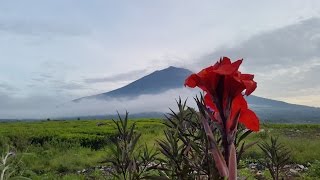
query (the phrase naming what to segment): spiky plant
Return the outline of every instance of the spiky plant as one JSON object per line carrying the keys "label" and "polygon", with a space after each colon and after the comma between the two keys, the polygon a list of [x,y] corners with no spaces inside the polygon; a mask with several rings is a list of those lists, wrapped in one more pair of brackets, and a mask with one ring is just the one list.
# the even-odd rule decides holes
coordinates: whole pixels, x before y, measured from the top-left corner
{"label": "spiky plant", "polygon": [[0,164],[1,169],[1,173],[0,180],[2,180],[9,179],[9,178],[13,172],[11,171],[10,173],[10,165],[9,161],[11,157],[15,155],[13,152],[8,152],[4,155],[2,155],[1,162],[1,166]]}
{"label": "spiky plant", "polygon": [[260,161],[269,171],[271,175],[274,180],[278,180],[280,177],[285,165],[289,162],[291,156],[290,155],[290,150],[287,149],[283,144],[279,143],[278,138],[271,137],[270,139],[270,143],[269,143],[265,141],[259,144],[258,145],[263,152],[265,157],[263,161]]}
{"label": "spiky plant", "polygon": [[[207,109],[204,105],[202,96],[200,99],[196,98],[196,101],[198,105],[199,113],[194,109],[186,106],[186,101],[182,102],[181,98],[177,101],[178,113],[172,110],[166,117],[165,124],[168,128],[164,131],[166,139],[158,141],[159,149],[163,156],[161,163],[162,176],[168,179],[221,179],[215,164],[212,153],[212,148],[221,148],[222,144],[220,132],[213,121],[204,120],[209,119]],[[242,141],[252,132],[243,128],[239,128],[235,141],[238,151],[238,159],[240,159],[241,155],[248,148],[252,146],[251,144],[245,145],[246,144]],[[207,132],[211,132],[208,136]]]}
{"label": "spiky plant", "polygon": [[159,149],[161,153],[166,157],[164,158],[160,158],[159,161],[161,162],[159,167],[158,167],[160,175],[163,179],[173,179],[171,180],[180,179],[193,179],[192,176],[192,170],[190,166],[189,162],[185,155],[186,149],[184,145],[178,138],[178,136],[176,132],[168,130],[164,131],[165,136],[165,140],[159,140],[158,143],[160,148]]}
{"label": "spiky plant", "polygon": [[166,121],[163,123],[168,127],[164,132],[165,136],[164,140],[158,140],[159,149],[163,156],[163,158],[159,159],[161,163],[159,167],[160,171],[160,177],[168,179],[193,179],[207,173],[202,172],[201,164],[205,163],[204,162],[203,157],[204,156],[203,151],[200,150],[201,146],[199,146],[200,141],[204,141],[203,135],[199,129],[200,128],[195,110],[187,107],[186,102],[182,102],[180,98],[177,102],[178,107],[178,111],[177,113],[172,110],[166,117]]}
{"label": "spiky plant", "polygon": [[1,156],[0,169],[1,173],[0,178],[0,180],[19,179],[24,179],[28,180],[30,179],[22,176],[18,166],[21,162],[21,161],[16,159],[16,154],[12,151],[9,150]]}
{"label": "spiky plant", "polygon": [[119,119],[118,121],[112,120],[116,126],[117,131],[116,135],[112,140],[113,145],[111,149],[111,157],[105,161],[111,163],[112,167],[112,171],[110,173],[117,179],[130,180],[147,179],[150,175],[150,170],[152,170],[152,166],[150,164],[155,161],[157,153],[149,150],[147,146],[143,148],[137,146],[141,134],[135,131],[136,125],[135,123],[129,125],[128,120],[128,112],[127,111],[123,119],[118,113]]}

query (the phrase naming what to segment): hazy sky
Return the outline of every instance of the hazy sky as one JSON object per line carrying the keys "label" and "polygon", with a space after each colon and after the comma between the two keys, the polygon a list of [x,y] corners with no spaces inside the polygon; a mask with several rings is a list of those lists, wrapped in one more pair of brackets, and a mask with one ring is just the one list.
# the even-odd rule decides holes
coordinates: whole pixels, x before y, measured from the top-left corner
{"label": "hazy sky", "polygon": [[126,84],[155,70],[164,68],[171,65],[183,67],[196,71],[215,62],[221,56],[230,56],[235,59],[244,58],[243,71],[255,73],[258,86],[255,95],[296,103],[320,107],[320,1],[304,1],[298,0],[276,1],[184,1],[163,0],[155,1],[121,1],[89,0],[21,1],[7,0],[0,3],[0,109],[22,109],[31,105],[47,103],[52,104],[59,104],[72,99],[108,91]]}

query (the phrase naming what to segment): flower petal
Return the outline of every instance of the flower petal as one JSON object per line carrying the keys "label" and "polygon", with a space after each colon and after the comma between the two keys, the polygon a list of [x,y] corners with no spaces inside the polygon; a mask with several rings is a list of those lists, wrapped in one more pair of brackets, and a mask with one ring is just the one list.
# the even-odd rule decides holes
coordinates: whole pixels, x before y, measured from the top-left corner
{"label": "flower petal", "polygon": [[242,110],[240,114],[239,121],[240,122],[244,124],[247,128],[253,131],[259,131],[259,120],[255,113],[251,110],[249,109],[245,109],[247,110]]}
{"label": "flower petal", "polygon": [[231,64],[226,63],[230,61],[226,61],[225,63],[221,63],[219,67],[215,70],[212,71],[218,74],[225,75],[230,75],[234,73],[238,70],[240,65],[242,62],[242,60],[238,60],[234,62]]}
{"label": "flower petal", "polygon": [[253,80],[254,76],[253,74],[240,74],[240,79],[245,80]]}
{"label": "flower petal", "polygon": [[204,101],[205,105],[211,109],[212,111],[217,112],[218,112],[218,110],[215,104],[214,103],[214,102],[210,94],[206,94],[204,97]]}
{"label": "flower petal", "polygon": [[243,85],[244,84],[246,88],[245,95],[247,95],[247,96],[251,94],[257,87],[257,83],[255,81],[251,80],[247,81],[243,81]]}
{"label": "flower petal", "polygon": [[189,76],[185,81],[184,85],[192,88],[196,87],[199,83],[200,79],[197,74],[193,74]]}
{"label": "flower petal", "polygon": [[224,58],[220,59],[220,64],[223,65],[227,64],[230,65],[231,63],[231,62],[230,58],[226,57],[222,57]]}
{"label": "flower petal", "polygon": [[234,99],[233,98],[231,109],[231,114],[236,114],[236,110],[237,111],[241,109],[248,109],[247,103],[242,94],[237,95]]}
{"label": "flower petal", "polygon": [[242,94],[240,94],[234,98],[231,105],[230,114],[227,123],[227,130],[228,132],[232,131],[235,127],[237,123],[239,117],[239,113],[243,110],[246,110],[248,108],[246,100],[243,98]]}
{"label": "flower petal", "polygon": [[241,94],[241,92],[245,89],[245,85],[241,82],[237,81],[236,79],[231,76],[225,76],[224,81],[224,89],[225,93],[224,91],[225,96],[227,96],[233,99],[236,96],[240,94]]}

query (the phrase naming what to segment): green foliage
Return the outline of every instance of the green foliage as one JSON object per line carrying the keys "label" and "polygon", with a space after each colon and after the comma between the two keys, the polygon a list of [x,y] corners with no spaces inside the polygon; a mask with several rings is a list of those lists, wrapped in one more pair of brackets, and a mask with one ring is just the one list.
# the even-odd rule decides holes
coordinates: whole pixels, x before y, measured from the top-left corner
{"label": "green foliage", "polygon": [[152,167],[148,166],[155,161],[157,153],[149,151],[148,147],[146,145],[142,152],[140,148],[137,146],[141,133],[135,132],[136,123],[128,125],[128,114],[126,111],[126,115],[123,119],[119,114],[119,121],[113,121],[116,126],[117,131],[116,135],[112,139],[113,146],[111,148],[110,158],[105,161],[111,163],[113,170],[109,172],[116,178],[126,180],[132,180],[147,179],[151,174]]}
{"label": "green foliage", "polygon": [[256,141],[254,141],[246,144],[246,141],[243,140],[248,137],[252,132],[251,130],[245,129],[245,127],[244,126],[239,124],[238,127],[238,131],[236,133],[235,142],[237,157],[237,164],[239,165],[240,160],[244,152],[253,146],[258,142]]}
{"label": "green foliage", "polygon": [[[50,121],[41,121],[25,122],[21,121],[0,123],[0,154],[6,154],[8,144],[14,149],[16,159],[23,162],[19,167],[22,171],[24,176],[34,179],[64,179],[65,177],[69,179],[89,179],[94,176],[97,179],[104,179],[98,174],[77,174],[76,172],[83,169],[102,165],[101,162],[110,156],[110,137],[114,137],[116,133],[112,120],[93,120],[59,121],[52,120]],[[290,163],[306,164],[309,162],[313,165],[316,160],[320,160],[320,124],[262,124],[260,129],[264,129],[265,134],[279,137],[278,141],[283,144],[291,150],[292,159]],[[155,140],[164,140],[165,136],[163,132],[166,126],[162,123],[167,121],[156,119],[136,119],[127,121],[129,126],[134,123],[136,124],[136,132],[141,133],[141,136],[137,145],[143,147],[146,143],[149,149],[155,145]],[[258,146],[254,145],[242,154],[242,159],[248,159],[246,164],[264,157],[262,152]],[[260,133],[251,133],[245,140],[245,145],[265,139],[261,137]],[[102,140],[102,145],[98,148],[90,148],[94,146],[81,144],[81,141],[85,142],[92,138],[93,143],[97,139]],[[314,170],[316,173],[316,166],[311,166],[304,177]],[[310,179],[320,179],[315,172]],[[59,173],[61,166],[66,168],[65,173]],[[183,115],[184,116],[191,114],[187,108]],[[42,139],[44,143],[36,143],[35,139]],[[196,121],[196,114],[191,117]],[[99,123],[105,124],[98,127]],[[180,140],[179,145],[183,144]],[[165,158],[161,154],[160,157]],[[15,138],[9,138],[10,136]]]}
{"label": "green foliage", "polygon": [[320,175],[320,162],[319,160],[315,160],[317,161],[314,161],[309,169],[308,173],[307,173],[309,177],[317,178],[318,177],[319,179]]}
{"label": "green foliage", "polygon": [[[186,106],[186,101],[182,102],[180,98],[177,102],[178,107],[178,111],[177,113],[172,110],[168,115],[165,124],[168,128],[164,131],[166,139],[158,141],[160,151],[165,158],[160,159],[161,163],[161,169],[160,167],[162,177],[169,179],[197,179],[207,177],[211,179],[219,179],[219,175],[209,149],[211,145],[208,140],[200,118],[202,116],[193,109]],[[215,128],[212,132],[217,132]],[[209,125],[213,128],[216,127]]]}
{"label": "green foliage", "polygon": [[0,176],[0,180],[17,179],[28,179],[28,178],[21,176],[23,170],[22,163],[16,156],[16,154],[12,151],[8,150],[6,153],[2,154],[0,166],[0,172],[1,172]]}
{"label": "green foliage", "polygon": [[159,167],[158,168],[161,176],[165,179],[194,179],[195,175],[193,173],[191,165],[189,159],[186,155],[187,151],[186,147],[178,138],[177,133],[168,130],[163,133],[165,133],[166,139],[165,140],[161,140],[158,142],[160,147],[160,152],[166,157],[158,159],[161,163]]}
{"label": "green foliage", "polygon": [[274,180],[278,180],[280,177],[284,166],[287,165],[290,159],[290,152],[285,146],[278,142],[278,138],[275,138],[271,137],[270,140],[270,144],[267,142],[263,142],[259,144],[258,145],[263,152],[265,157],[264,161],[260,161],[268,169]]}
{"label": "green foliage", "polygon": [[[200,112],[198,113],[192,108],[186,106],[186,101],[182,102],[180,98],[177,102],[178,108],[178,112],[171,111],[168,115],[164,124],[168,127],[164,132],[166,138],[158,142],[160,147],[159,149],[164,156],[161,160],[161,169],[164,176],[169,179],[200,179],[205,177],[209,179],[220,179],[220,175],[216,167],[214,159],[212,156],[214,148],[221,148],[223,145],[221,137],[221,132],[218,125],[209,118],[210,114],[204,106],[203,99],[195,98]],[[256,142],[245,143],[244,140],[252,131],[246,130],[243,126],[239,126],[239,129],[236,134],[234,142],[237,148],[238,160],[239,161],[243,153],[249,148],[253,146]],[[208,136],[207,131],[211,131]]]}
{"label": "green foliage", "polygon": [[[261,126],[262,134],[268,134],[267,138],[262,138],[260,133],[255,133],[251,135],[245,140],[248,142],[259,141],[268,139],[270,135],[279,137],[278,141],[286,146],[291,152],[292,157],[291,159],[291,163],[307,164],[308,162],[312,162],[320,159],[320,153],[318,153],[320,150],[320,124],[262,124]],[[255,159],[259,159],[264,157],[261,150],[258,146],[254,146],[249,149],[243,154],[244,158]]]}
{"label": "green foliage", "polygon": [[[52,121],[16,122],[0,122],[0,129],[0,153],[6,153],[1,151],[6,149],[8,143],[16,150],[16,154],[27,169],[24,172],[25,176],[34,179],[62,179],[69,174],[73,174],[77,171],[93,167],[100,165],[103,160],[110,155],[109,147],[111,143],[111,138],[115,136],[115,131],[112,120],[98,120],[58,121],[50,120]],[[135,121],[137,131],[143,132],[143,136],[139,139],[150,147],[154,146],[155,136],[160,138],[163,136],[161,133],[164,127],[161,120],[153,119],[140,119],[127,121],[130,126]],[[84,179],[89,178],[93,175],[77,175],[78,179]],[[142,142],[137,145],[141,146]],[[97,125],[103,123],[103,125]],[[22,143],[16,143],[20,141]]]}

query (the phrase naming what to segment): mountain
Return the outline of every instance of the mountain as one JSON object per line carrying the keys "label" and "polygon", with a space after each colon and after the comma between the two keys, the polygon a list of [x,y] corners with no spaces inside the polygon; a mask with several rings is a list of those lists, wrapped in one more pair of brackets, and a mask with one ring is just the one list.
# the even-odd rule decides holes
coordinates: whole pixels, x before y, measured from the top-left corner
{"label": "mountain", "polygon": [[[86,97],[80,98],[73,101],[73,102],[78,103],[86,99],[93,99],[104,100],[124,98],[133,99],[141,95],[157,95],[163,93],[168,90],[182,88],[184,83],[185,78],[192,73],[191,71],[183,68],[179,68],[171,66],[167,68],[162,70],[156,71],[137,80],[123,87],[104,93]],[[249,104],[250,108],[254,110],[263,122],[264,121],[282,123],[320,123],[320,108],[318,108],[288,103],[281,101],[274,100],[251,95],[252,96],[246,97]],[[143,118],[147,114],[152,117],[157,116],[162,113],[151,112],[147,112],[141,111],[142,112],[137,114],[144,114]],[[153,103],[157,104],[156,99]],[[177,93],[177,98],[179,95]]]}
{"label": "mountain", "polygon": [[96,99],[119,98],[125,98],[136,97],[140,95],[147,94],[158,94],[163,92],[167,90],[179,88],[183,87],[184,81],[186,77],[192,73],[191,71],[183,68],[179,68],[171,66],[162,70],[156,71],[133,82],[123,87],[104,93],[86,97],[74,100],[75,102],[79,101],[83,99]]}
{"label": "mountain", "polygon": [[282,123],[320,123],[320,108],[313,107],[301,105],[286,103],[286,102],[269,99],[255,96],[251,95],[246,98],[249,104],[250,108],[254,110],[261,120],[265,122]]}

